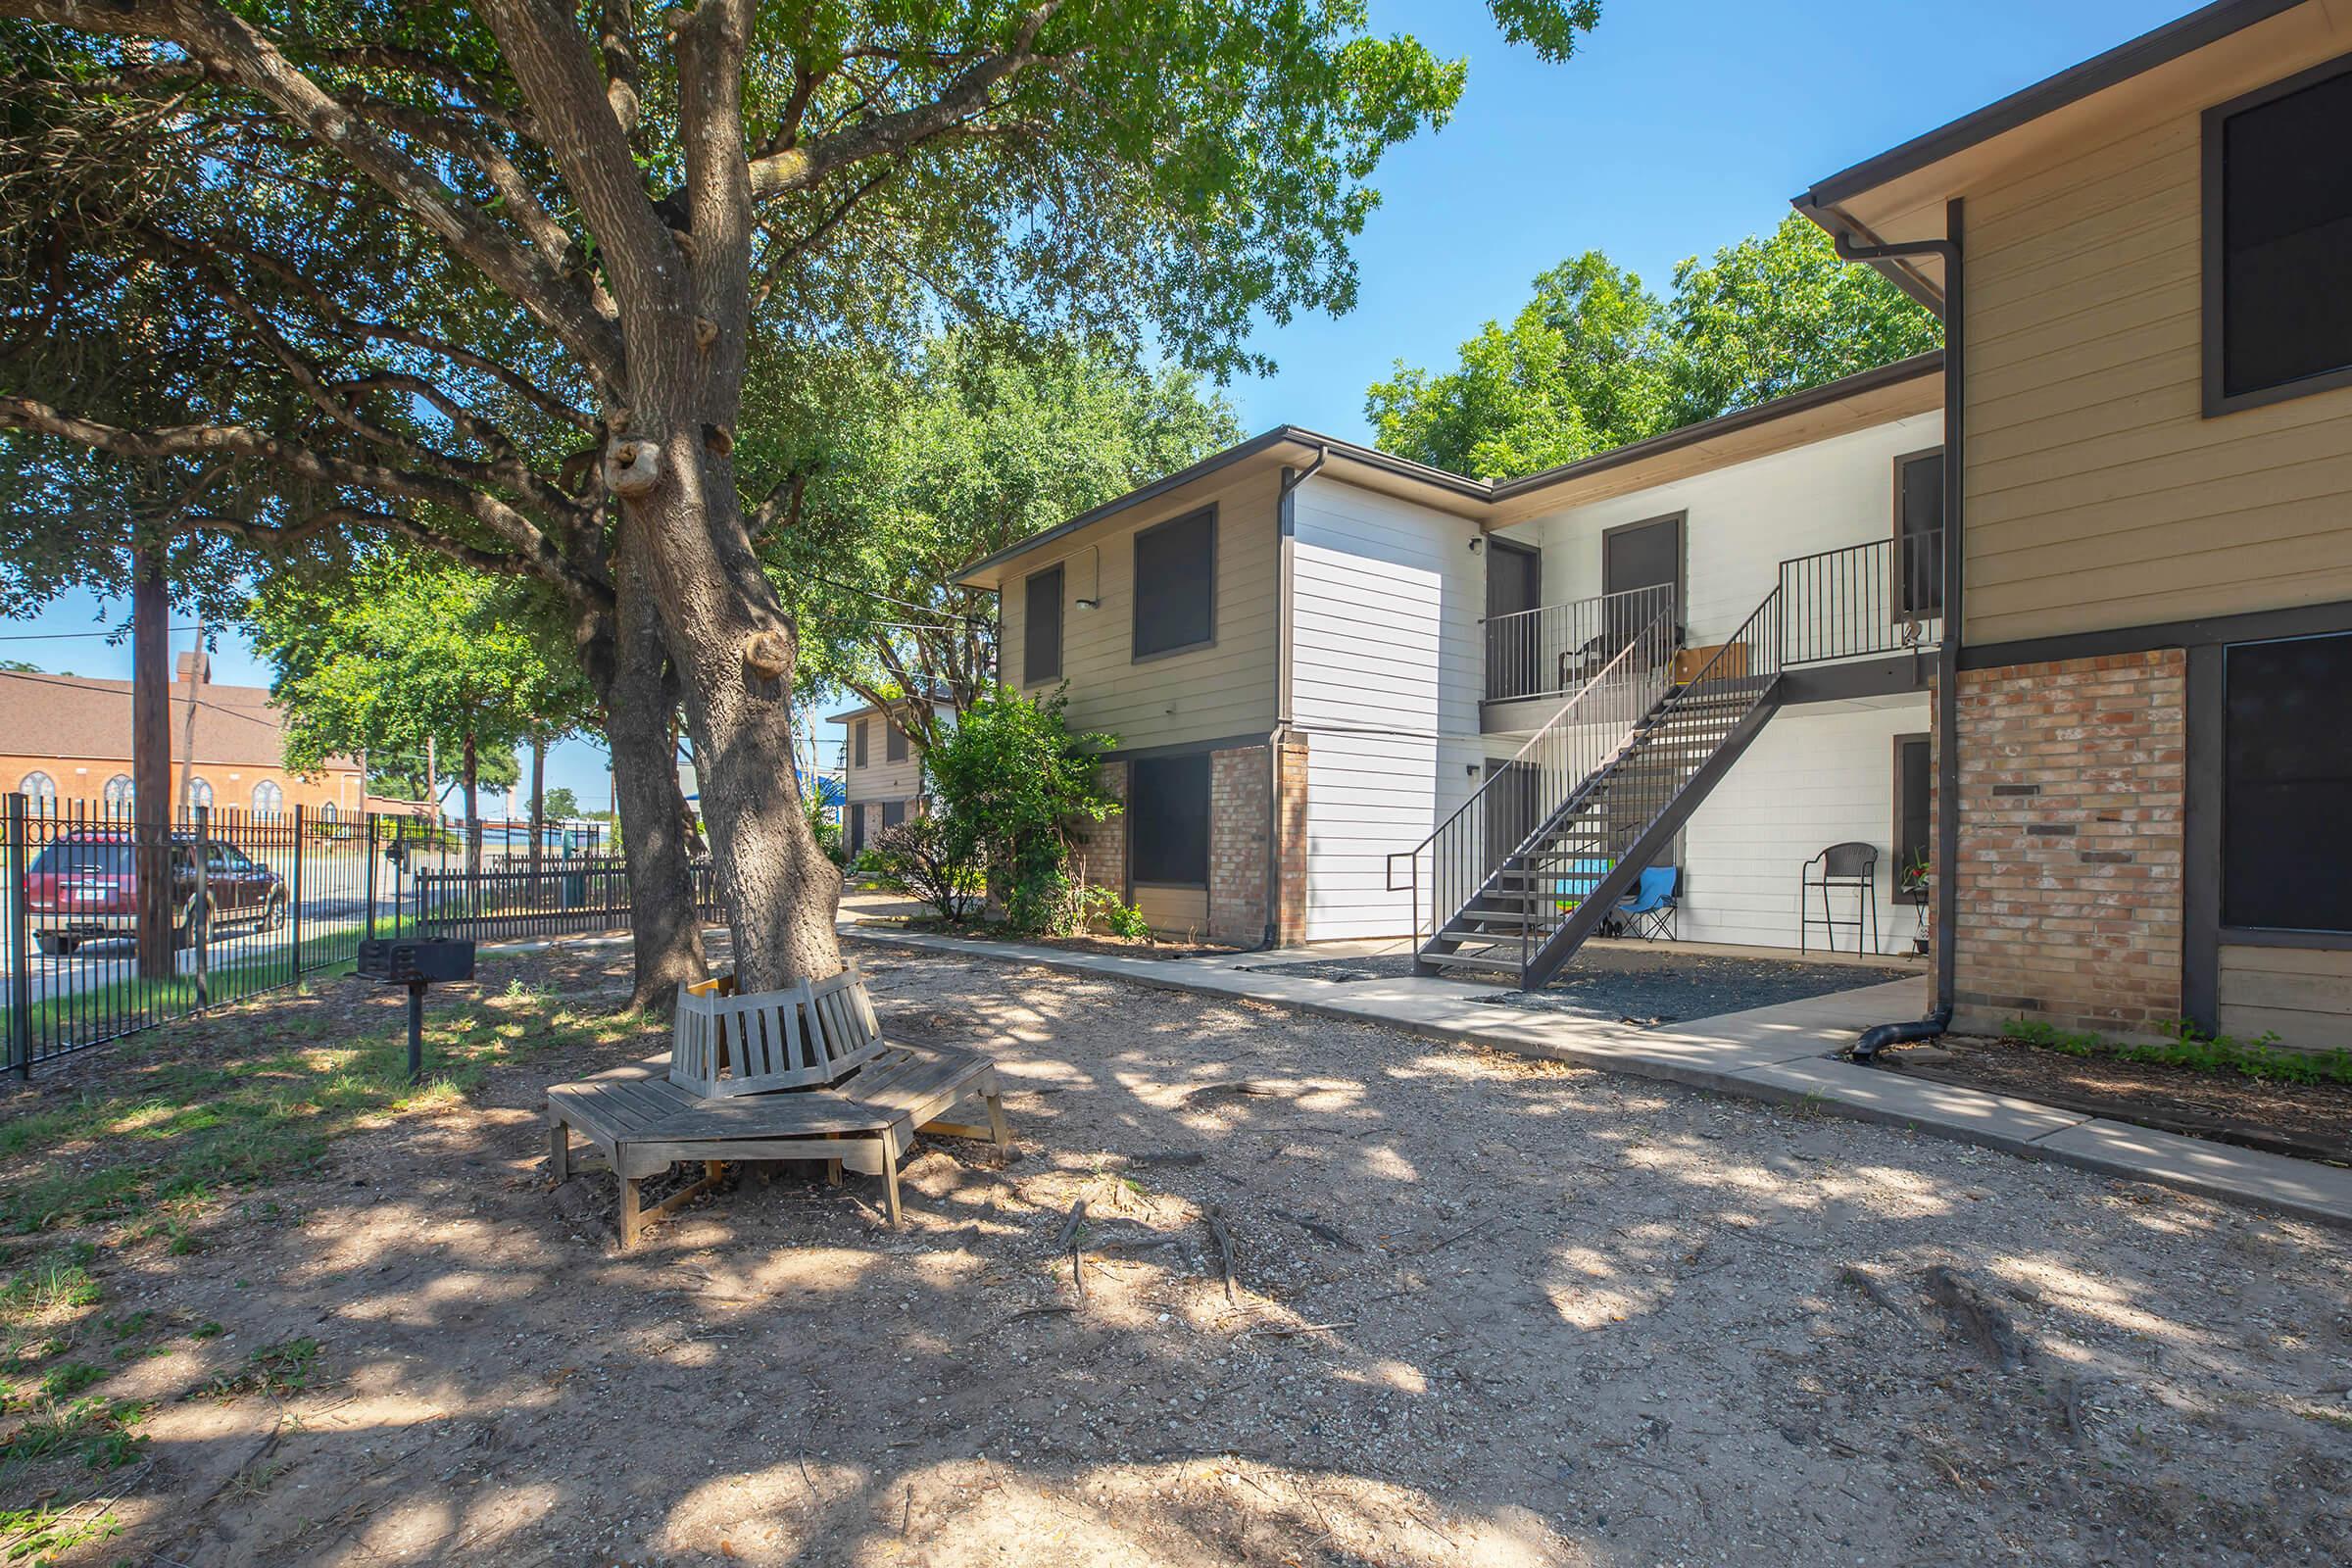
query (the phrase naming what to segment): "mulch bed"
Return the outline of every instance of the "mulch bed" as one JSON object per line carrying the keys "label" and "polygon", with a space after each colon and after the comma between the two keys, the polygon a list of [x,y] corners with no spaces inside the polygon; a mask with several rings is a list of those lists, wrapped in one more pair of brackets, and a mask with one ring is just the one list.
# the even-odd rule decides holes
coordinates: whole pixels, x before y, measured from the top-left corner
{"label": "mulch bed", "polygon": [[2299,1157],[2352,1165],[2352,1084],[2268,1081],[2230,1073],[2102,1055],[2083,1056],[2008,1040],[1948,1036],[1936,1045],[1888,1050],[1882,1062],[1909,1076],[2021,1097],[2055,1106],[2161,1130]]}
{"label": "mulch bed", "polygon": [[1243,951],[1229,946],[1144,941],[1138,942],[1105,936],[1062,937],[1016,934],[995,926],[952,923],[935,919],[892,921],[870,919],[862,923],[871,931],[881,932],[893,929],[977,941],[1008,943],[1088,955],[1157,959],[1176,959],[1220,956]]}

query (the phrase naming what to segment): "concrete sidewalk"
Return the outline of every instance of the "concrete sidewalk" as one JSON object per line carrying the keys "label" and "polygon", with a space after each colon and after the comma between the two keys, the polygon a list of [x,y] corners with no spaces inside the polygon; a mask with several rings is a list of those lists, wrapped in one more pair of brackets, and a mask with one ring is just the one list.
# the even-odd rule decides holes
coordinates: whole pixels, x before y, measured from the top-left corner
{"label": "concrete sidewalk", "polygon": [[1426,1036],[1667,1080],[1726,1094],[1788,1103],[2205,1195],[2352,1229],[2352,1170],[2193,1139],[1994,1094],[1914,1079],[1834,1058],[1869,1024],[1918,1016],[1926,1007],[1920,976],[1657,1030],[1505,1004],[1490,999],[1511,995],[1493,986],[1435,977],[1347,982],[1252,971],[1258,966],[1326,954],[1260,953],[1176,960],[1081,954],[1052,948],[909,933],[845,920],[843,936],[918,950],[988,957],[1215,997],[1247,999],[1335,1018],[1380,1024]]}

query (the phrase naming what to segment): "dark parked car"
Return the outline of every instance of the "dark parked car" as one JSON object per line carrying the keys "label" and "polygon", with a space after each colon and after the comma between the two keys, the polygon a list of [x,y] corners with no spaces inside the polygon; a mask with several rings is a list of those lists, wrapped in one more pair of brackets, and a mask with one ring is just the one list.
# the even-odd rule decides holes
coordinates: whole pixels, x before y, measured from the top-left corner
{"label": "dark parked car", "polygon": [[[69,956],[86,939],[136,934],[138,911],[138,855],[128,833],[85,830],[69,834],[48,845],[32,862],[24,879],[29,922],[41,951],[52,956]],[[281,877],[229,843],[209,839],[204,846],[209,929],[243,923],[273,931],[287,919],[288,892]],[[174,947],[194,945],[197,883],[194,834],[174,835],[171,848],[172,912]]]}

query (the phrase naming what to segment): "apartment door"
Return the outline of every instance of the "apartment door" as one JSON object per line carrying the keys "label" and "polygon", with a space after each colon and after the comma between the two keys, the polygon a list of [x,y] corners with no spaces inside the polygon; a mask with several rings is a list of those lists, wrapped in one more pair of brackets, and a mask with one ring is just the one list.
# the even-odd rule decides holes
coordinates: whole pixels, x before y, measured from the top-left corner
{"label": "apartment door", "polygon": [[1537,549],[1492,537],[1488,538],[1486,598],[1488,667],[1488,695],[1494,699],[1525,696],[1552,689],[1542,668],[1538,616],[1526,613],[1540,608],[1542,589],[1541,555]]}
{"label": "apartment door", "polygon": [[[1678,627],[1685,619],[1683,582],[1683,546],[1684,514],[1678,514],[1607,529],[1603,536],[1603,593],[1611,596],[1661,586],[1673,589]],[[1612,605],[1625,607],[1616,612],[1616,619],[1626,623],[1609,626],[1613,647],[1621,647],[1642,629],[1638,622],[1647,620],[1649,601],[1612,600]]]}

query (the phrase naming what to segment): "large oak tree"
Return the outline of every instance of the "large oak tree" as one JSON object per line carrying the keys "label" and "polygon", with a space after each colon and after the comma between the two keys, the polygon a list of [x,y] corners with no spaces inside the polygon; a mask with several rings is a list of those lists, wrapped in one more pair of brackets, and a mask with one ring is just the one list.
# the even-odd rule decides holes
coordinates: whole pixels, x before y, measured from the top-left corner
{"label": "large oak tree", "polygon": [[[1352,303],[1348,245],[1376,197],[1365,183],[1385,148],[1446,118],[1464,75],[1411,39],[1369,36],[1359,0],[711,0],[684,9],[530,0],[0,0],[0,44],[11,78],[0,122],[0,410],[15,529],[87,522],[88,534],[33,542],[66,557],[207,533],[266,564],[299,556],[329,568],[354,532],[396,534],[482,571],[530,575],[563,595],[610,724],[639,913],[641,997],[696,965],[692,937],[659,937],[642,922],[684,898],[682,850],[662,842],[669,714],[684,710],[745,984],[832,969],[834,878],[793,797],[788,710],[797,630],[760,559],[761,531],[788,525],[803,474],[742,472],[734,449],[748,368],[787,345],[910,342],[945,314],[1141,340],[1211,373],[1257,366],[1244,343],[1257,318]],[[1595,19],[1598,0],[1489,0],[1504,34],[1557,60]]]}

